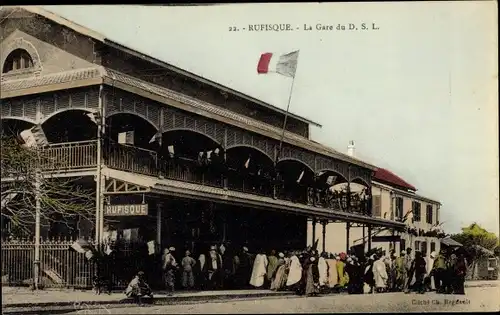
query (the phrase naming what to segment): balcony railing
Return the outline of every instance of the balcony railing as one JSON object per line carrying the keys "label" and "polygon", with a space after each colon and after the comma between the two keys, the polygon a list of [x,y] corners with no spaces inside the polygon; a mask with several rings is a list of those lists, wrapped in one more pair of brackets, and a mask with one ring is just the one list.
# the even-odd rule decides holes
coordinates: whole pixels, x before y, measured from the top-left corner
{"label": "balcony railing", "polygon": [[[280,199],[340,211],[347,211],[371,216],[371,204],[369,196],[361,196],[357,193],[335,192],[320,190],[293,182],[284,182],[280,178],[276,180],[255,174],[245,173],[240,170],[230,169],[225,171],[209,166],[201,164],[196,160],[186,158],[164,159],[160,158],[156,152],[131,146],[116,144],[104,145],[103,152],[104,163],[107,167],[134,173],[200,184],[205,186],[224,187],[231,190]],[[76,170],[97,167],[97,142],[93,141],[54,144],[43,149],[43,169],[47,171],[64,170]]]}
{"label": "balcony railing", "polygon": [[42,169],[46,171],[67,170],[74,170],[79,169],[92,168],[97,166],[97,142],[92,140],[88,141],[61,143],[51,145],[43,149],[41,155],[41,159]]}

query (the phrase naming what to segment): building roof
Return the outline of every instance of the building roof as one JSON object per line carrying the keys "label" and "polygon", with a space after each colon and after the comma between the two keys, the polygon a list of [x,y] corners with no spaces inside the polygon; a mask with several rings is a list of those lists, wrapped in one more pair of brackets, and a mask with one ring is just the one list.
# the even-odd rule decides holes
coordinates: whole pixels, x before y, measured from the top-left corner
{"label": "building roof", "polygon": [[414,191],[418,190],[416,188],[416,187],[410,184],[392,172],[386,169],[382,168],[377,168],[376,172],[375,170],[374,180],[378,181],[392,185],[401,187]]}
{"label": "building roof", "polygon": [[456,241],[449,237],[448,237],[441,239],[441,243],[447,246],[454,247],[461,247],[464,246],[460,243]]}
{"label": "building roof", "polygon": [[[286,114],[286,111],[282,109],[258,99],[215,82],[160,60],[120,44],[95,31],[67,19],[59,15],[37,6],[18,6],[9,8],[13,9],[20,8],[34,14],[42,16],[56,23],[69,28],[77,32],[109,46],[165,68],[199,81],[217,88],[226,92],[240,97],[254,103],[273,110],[282,114]],[[306,118],[289,112],[288,115],[293,118],[306,123],[314,125],[318,127],[322,127],[321,124]]]}
{"label": "building roof", "polygon": [[[166,88],[111,69],[96,65],[94,67],[83,69],[76,69],[64,72],[21,79],[7,80],[2,81],[0,98],[2,99],[78,87],[104,83],[128,90],[139,91],[147,97],[175,107],[176,102],[180,104],[180,109],[199,114],[203,111],[207,116],[215,115],[215,119],[243,128],[252,129],[257,133],[266,135],[277,140],[281,140],[282,129],[257,120],[214,105]],[[349,156],[334,149],[287,131],[284,135],[284,142],[350,163],[373,170],[377,167]]]}

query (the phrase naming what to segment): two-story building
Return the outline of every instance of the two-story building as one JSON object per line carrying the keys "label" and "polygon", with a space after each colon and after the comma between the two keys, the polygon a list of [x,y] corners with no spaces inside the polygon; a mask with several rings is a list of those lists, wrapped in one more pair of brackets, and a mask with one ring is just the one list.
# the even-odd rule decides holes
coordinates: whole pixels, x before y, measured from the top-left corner
{"label": "two-story building", "polygon": [[[0,10],[1,26],[1,62],[2,66],[1,107],[2,130],[13,131],[13,136],[34,126],[42,127],[49,144],[42,150],[57,162],[44,166],[43,171],[55,178],[59,176],[79,178],[78,185],[94,188],[97,202],[95,216],[89,220],[85,218],[62,227],[50,225],[41,231],[44,236],[67,234],[77,237],[94,237],[98,240],[108,235],[155,240],[162,246],[174,246],[196,252],[204,250],[210,244],[228,242],[239,248],[244,243],[254,251],[259,248],[298,249],[307,246],[307,220],[322,222],[346,222],[371,228],[380,227],[404,229],[403,223],[371,214],[371,187],[375,166],[310,140],[309,127],[318,123],[284,111],[264,102],[119,44],[101,34],[45,10],[34,7],[11,7]],[[345,183],[346,190],[334,191],[329,188]],[[2,178],[2,185],[7,185],[13,178]],[[287,114],[286,132],[282,133],[283,123]],[[358,191],[348,188],[356,185],[364,188]]]}
{"label": "two-story building", "polygon": [[[382,248],[388,253],[390,249],[395,249],[398,256],[401,250],[410,247],[414,250],[418,250],[429,256],[431,252],[440,250],[440,238],[445,236],[440,227],[439,216],[440,202],[420,195],[416,193],[416,188],[389,170],[382,168],[377,168],[372,179],[371,193],[372,197],[372,215],[381,219],[404,223],[405,227],[404,231],[399,231],[394,229],[382,227],[374,228],[361,224],[353,224],[349,222],[333,222],[326,225],[326,238],[322,238],[313,232],[314,221],[310,220],[308,225],[309,245],[315,239],[320,238],[321,247],[324,241],[327,252],[337,253],[349,250],[362,251],[366,252],[370,248]],[[354,142],[350,142],[347,151],[348,156],[355,156]],[[361,191],[363,187],[356,185],[351,185],[351,191]],[[341,190],[345,188],[345,184],[341,183],[331,188]],[[321,223],[316,223],[316,228],[321,227]]]}

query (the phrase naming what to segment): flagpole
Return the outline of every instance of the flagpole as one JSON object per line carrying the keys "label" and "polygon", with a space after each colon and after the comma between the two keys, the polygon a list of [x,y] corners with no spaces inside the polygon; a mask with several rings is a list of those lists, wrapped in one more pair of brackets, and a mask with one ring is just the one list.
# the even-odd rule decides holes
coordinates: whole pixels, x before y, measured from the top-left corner
{"label": "flagpole", "polygon": [[289,112],[289,109],[292,97],[293,88],[295,79],[295,74],[292,79],[292,81],[289,96],[288,100],[287,107],[284,120],[282,131],[282,133],[279,146],[278,156],[277,160],[281,157],[282,151],[282,143],[283,143],[286,126],[287,121]]}

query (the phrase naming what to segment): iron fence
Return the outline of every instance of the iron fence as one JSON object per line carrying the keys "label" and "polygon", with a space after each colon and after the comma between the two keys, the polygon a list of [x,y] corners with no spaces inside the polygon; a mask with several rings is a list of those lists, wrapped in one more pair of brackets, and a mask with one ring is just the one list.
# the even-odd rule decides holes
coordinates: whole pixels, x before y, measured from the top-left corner
{"label": "iron fence", "polygon": [[[40,273],[39,277],[41,285],[45,287],[64,288],[91,288],[95,277],[100,269],[100,276],[109,280],[113,289],[122,289],[141,266],[142,261],[145,256],[138,254],[137,249],[145,244],[140,243],[123,241],[114,246],[115,252],[119,252],[119,259],[107,258],[99,261],[86,259],[85,255],[69,249],[75,240],[63,239],[42,240],[40,244]],[[2,240],[1,248],[2,286],[31,286],[34,282],[34,275],[33,271],[35,254],[35,243],[31,240]],[[117,258],[115,254],[110,256]],[[117,259],[120,266],[117,266]]]}

